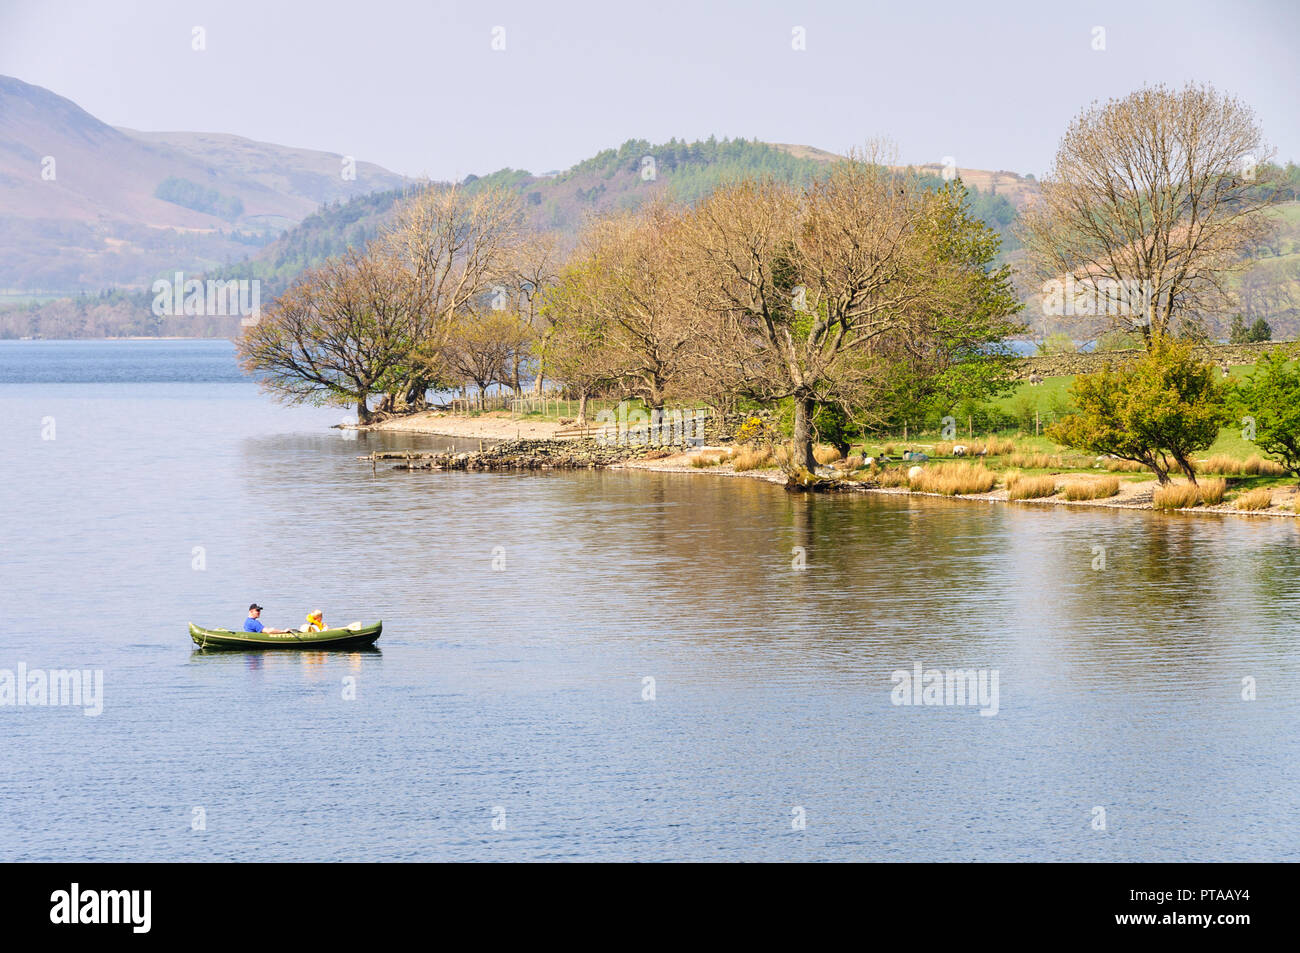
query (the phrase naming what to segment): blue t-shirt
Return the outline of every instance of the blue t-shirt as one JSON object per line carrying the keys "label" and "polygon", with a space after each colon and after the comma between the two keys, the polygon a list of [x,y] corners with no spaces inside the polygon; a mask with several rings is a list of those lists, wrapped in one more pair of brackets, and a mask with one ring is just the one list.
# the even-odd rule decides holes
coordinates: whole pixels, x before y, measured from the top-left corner
{"label": "blue t-shirt", "polygon": [[263,624],[257,619],[250,616],[244,620],[244,630],[251,632],[263,632]]}

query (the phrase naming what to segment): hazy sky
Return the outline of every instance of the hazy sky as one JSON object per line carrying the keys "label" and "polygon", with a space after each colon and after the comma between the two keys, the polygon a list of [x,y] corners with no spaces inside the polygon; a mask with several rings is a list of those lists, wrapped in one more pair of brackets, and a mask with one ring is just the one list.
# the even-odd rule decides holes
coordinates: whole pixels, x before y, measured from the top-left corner
{"label": "hazy sky", "polygon": [[[1066,123],[1082,106],[1154,82],[1208,81],[1252,104],[1281,158],[1300,159],[1300,111],[1297,107],[1300,2],[1291,0],[1065,3],[1047,0],[980,3],[915,0],[904,2],[665,2],[513,2],[192,0],[0,0],[0,71],[63,94],[106,122],[140,129],[216,131],[347,154],[408,174],[454,179],[507,166],[538,172],[563,168],[625,140],[739,136],[843,151],[876,135],[891,138],[906,162],[938,161],[952,155],[959,166],[1043,173]],[[204,28],[205,50],[194,50],[194,27]],[[1104,50],[1095,50],[1097,26],[1104,29]],[[799,27],[806,49],[793,49]]]}

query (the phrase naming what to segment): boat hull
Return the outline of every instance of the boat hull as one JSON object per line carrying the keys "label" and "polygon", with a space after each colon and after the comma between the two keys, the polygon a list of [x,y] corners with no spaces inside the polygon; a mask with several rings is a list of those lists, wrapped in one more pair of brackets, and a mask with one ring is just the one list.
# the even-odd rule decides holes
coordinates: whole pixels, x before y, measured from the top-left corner
{"label": "boat hull", "polygon": [[326,629],[318,632],[304,633],[295,631],[284,634],[259,633],[221,629],[206,629],[189,623],[190,638],[199,648],[207,650],[238,649],[265,649],[278,650],[311,649],[315,650],[352,649],[373,645],[381,635],[383,625],[381,621],[370,625],[354,629],[350,628]]}

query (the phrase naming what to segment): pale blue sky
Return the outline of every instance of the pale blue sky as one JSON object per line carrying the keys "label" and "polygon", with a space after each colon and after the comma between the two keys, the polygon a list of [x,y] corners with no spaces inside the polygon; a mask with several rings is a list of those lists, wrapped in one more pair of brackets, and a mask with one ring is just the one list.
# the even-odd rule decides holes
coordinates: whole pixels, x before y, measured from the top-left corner
{"label": "pale blue sky", "polygon": [[[904,161],[936,161],[952,155],[959,166],[1043,173],[1067,120],[1092,99],[1121,95],[1147,82],[1209,81],[1251,103],[1281,158],[1300,158],[1299,73],[1295,46],[1300,37],[1300,4],[1293,0],[1061,3],[1050,0],[998,2],[672,2],[476,2],[193,0],[0,0],[0,71],[67,96],[106,122],[142,129],[216,131],[353,155],[404,173],[456,178],[508,166],[538,172],[564,167],[625,140],[741,136],[841,151],[879,135],[894,140]],[[191,49],[194,26],[206,29],[206,50]],[[806,50],[792,50],[793,28],[804,27]],[[1093,27],[1105,28],[1105,51],[1093,50]],[[504,27],[505,50],[492,49],[494,27]]]}

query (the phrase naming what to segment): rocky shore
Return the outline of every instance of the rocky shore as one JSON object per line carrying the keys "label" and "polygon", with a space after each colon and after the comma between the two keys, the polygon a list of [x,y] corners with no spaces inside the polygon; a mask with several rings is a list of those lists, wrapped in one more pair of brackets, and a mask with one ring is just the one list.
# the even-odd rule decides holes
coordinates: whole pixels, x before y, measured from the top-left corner
{"label": "rocky shore", "polygon": [[392,469],[413,470],[517,471],[556,469],[592,469],[610,467],[645,458],[649,455],[667,455],[665,451],[653,447],[604,444],[592,439],[530,439],[524,438],[503,441],[479,451],[462,452],[378,451],[359,458],[376,466],[380,463],[390,464]]}

